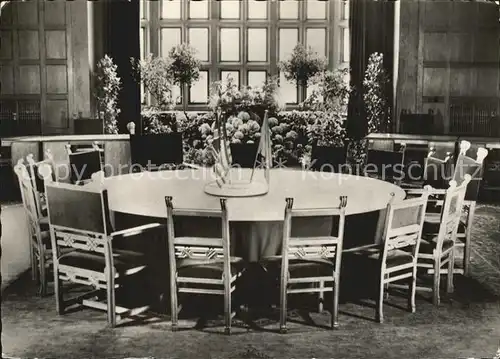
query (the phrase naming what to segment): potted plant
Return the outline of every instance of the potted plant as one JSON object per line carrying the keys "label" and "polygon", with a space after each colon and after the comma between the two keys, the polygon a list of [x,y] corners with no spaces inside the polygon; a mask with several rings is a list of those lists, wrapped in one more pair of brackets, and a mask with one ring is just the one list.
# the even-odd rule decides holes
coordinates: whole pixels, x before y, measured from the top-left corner
{"label": "potted plant", "polygon": [[297,44],[293,50],[288,60],[279,63],[279,67],[287,80],[295,83],[297,87],[302,86],[304,93],[312,78],[319,73],[323,72],[326,67],[326,59],[322,56],[318,55],[311,47],[306,47],[301,44]]}
{"label": "potted plant", "polygon": [[165,132],[172,127],[170,122],[174,121],[168,111],[172,110],[179,99],[174,92],[174,85],[171,73],[171,67],[172,60],[169,58],[155,57],[151,54],[143,60],[136,60],[132,57],[131,61],[136,81],[142,83],[146,92],[152,97],[153,103],[142,112],[143,127],[143,131],[151,133],[160,133]]}
{"label": "potted plant", "polygon": [[186,43],[183,43],[174,47],[169,52],[167,57],[171,60],[168,71],[173,83],[180,86],[186,85],[190,85],[199,79],[199,69],[201,65],[201,61],[196,56],[196,50]]}
{"label": "potted plant", "polygon": [[118,96],[122,85],[121,80],[117,73],[117,67],[112,58],[106,55],[97,63],[97,69],[95,75],[96,78],[95,95],[97,102],[98,117],[103,123],[104,133],[111,134],[118,134],[117,117],[120,112],[118,105]]}

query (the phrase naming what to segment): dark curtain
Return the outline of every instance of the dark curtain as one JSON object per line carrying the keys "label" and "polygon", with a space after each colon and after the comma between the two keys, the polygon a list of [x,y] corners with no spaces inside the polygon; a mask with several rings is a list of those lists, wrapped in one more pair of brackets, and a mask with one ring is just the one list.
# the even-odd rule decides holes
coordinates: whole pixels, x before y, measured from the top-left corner
{"label": "dark curtain", "polygon": [[351,0],[350,7],[351,14],[350,19],[351,52],[350,57],[351,77],[351,85],[353,89],[349,102],[348,111],[347,129],[349,137],[355,139],[359,139],[363,137],[367,134],[367,124],[363,98],[363,85],[364,73],[366,69],[370,55],[375,52],[383,53],[384,57],[384,66],[387,74],[390,80],[386,90],[389,105],[392,105],[392,88],[393,66],[394,46],[393,42],[394,36],[394,0]]}
{"label": "dark curtain", "polygon": [[140,34],[139,30],[140,24],[140,9],[138,0],[127,1],[119,0],[107,1],[105,24],[107,33],[105,46],[105,53],[112,57],[118,68],[117,72],[122,81],[122,90],[119,97],[119,106],[121,112],[118,118],[118,127],[120,133],[127,133],[126,124],[131,121],[136,123],[138,129],[140,125],[140,111],[141,107],[140,96],[140,86],[134,79],[132,72],[132,67],[130,61],[130,57],[140,58]]}

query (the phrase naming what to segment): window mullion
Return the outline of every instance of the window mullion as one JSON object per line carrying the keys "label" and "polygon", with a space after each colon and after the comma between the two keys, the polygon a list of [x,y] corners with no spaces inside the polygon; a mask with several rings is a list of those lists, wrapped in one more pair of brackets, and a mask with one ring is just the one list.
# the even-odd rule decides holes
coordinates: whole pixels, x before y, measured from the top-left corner
{"label": "window mullion", "polygon": [[269,61],[270,65],[269,74],[271,76],[279,75],[278,64],[278,27],[277,25],[279,20],[278,17],[278,10],[279,2],[270,2],[268,10],[269,28],[270,33],[268,37],[269,39],[269,48],[266,50],[269,51]]}

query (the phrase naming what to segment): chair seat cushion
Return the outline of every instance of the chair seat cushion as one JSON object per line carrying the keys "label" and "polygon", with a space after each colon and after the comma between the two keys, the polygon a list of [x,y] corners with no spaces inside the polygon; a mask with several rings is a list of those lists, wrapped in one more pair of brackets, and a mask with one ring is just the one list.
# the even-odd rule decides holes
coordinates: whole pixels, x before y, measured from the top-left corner
{"label": "chair seat cushion", "polygon": [[[78,250],[76,250],[63,255],[59,259],[59,264],[97,272],[103,273],[106,266],[104,254],[85,252]],[[118,250],[114,250],[113,254],[115,270],[120,274],[130,269],[145,265],[146,264],[144,255],[138,252]]]}
{"label": "chair seat cushion", "polygon": [[[413,262],[413,258],[412,253],[404,250],[396,249],[388,252],[386,259],[386,267],[389,268]],[[354,260],[356,257],[371,261],[380,261],[380,256],[383,254],[380,250],[372,248],[352,252],[347,254],[346,258],[351,256]]]}
{"label": "chair seat cushion", "polygon": [[[332,276],[335,266],[333,261],[328,259],[319,259],[289,259],[288,271],[291,278],[299,278],[325,276]],[[266,258],[261,261],[261,265],[265,268],[267,272],[274,276],[279,276],[280,274],[282,259],[281,261],[281,256],[275,256]]]}
{"label": "chair seat cushion", "polygon": [[[224,270],[223,265],[224,264],[222,260],[214,260],[200,259],[186,258],[177,260],[177,272],[179,277],[199,278],[216,279],[221,279]],[[230,257],[230,266],[231,276],[236,275],[242,271],[244,267],[244,263],[241,257]]]}
{"label": "chair seat cushion", "polygon": [[[433,237],[435,238],[426,239],[422,239],[420,245],[419,252],[421,253],[425,253],[429,254],[433,253],[433,252],[437,245],[437,237]],[[443,241],[443,246],[442,250],[444,251],[452,247],[454,243],[452,240],[447,239]]]}
{"label": "chair seat cushion", "polygon": [[[439,230],[440,223],[441,217],[440,213],[426,213],[425,219],[424,222],[423,233],[426,234],[437,234]],[[461,234],[466,232],[466,224],[462,221],[460,221],[458,231],[458,233],[462,233]]]}
{"label": "chair seat cushion", "polygon": [[40,222],[40,229],[42,232],[49,231],[49,221],[47,216],[41,218],[39,224]]}

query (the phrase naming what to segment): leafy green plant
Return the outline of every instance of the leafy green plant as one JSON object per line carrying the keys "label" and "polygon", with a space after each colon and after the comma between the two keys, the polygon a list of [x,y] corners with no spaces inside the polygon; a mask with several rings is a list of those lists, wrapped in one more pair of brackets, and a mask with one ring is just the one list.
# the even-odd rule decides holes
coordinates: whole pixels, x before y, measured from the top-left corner
{"label": "leafy green plant", "polygon": [[297,44],[293,50],[288,60],[280,62],[279,65],[280,70],[283,71],[285,77],[288,81],[292,81],[299,85],[308,85],[311,78],[323,71],[326,67],[326,59],[313,51],[311,47],[306,48],[303,44]]}
{"label": "leafy green plant", "polygon": [[169,67],[168,71],[173,83],[177,85],[190,85],[199,79],[199,69],[201,65],[201,61],[196,58],[196,50],[188,44],[184,43],[174,47],[169,51],[168,56],[171,61]]}
{"label": "leafy green plant", "polygon": [[137,60],[131,57],[131,61],[133,68],[133,72],[138,82],[142,83],[146,91],[155,99],[156,103],[155,109],[157,110],[164,111],[171,110],[177,102],[177,98],[174,94],[173,90],[174,82],[171,75],[171,70],[172,58],[154,57],[151,53],[145,60]]}
{"label": "leafy green plant", "polygon": [[384,132],[390,129],[390,109],[386,91],[389,81],[389,79],[383,66],[383,54],[379,53],[374,53],[370,55],[363,82],[363,98],[367,117],[368,133],[380,132]]}
{"label": "leafy green plant", "polygon": [[112,58],[106,55],[97,63],[97,69],[95,74],[96,80],[95,92],[94,94],[97,101],[97,107],[100,121],[103,119],[104,133],[111,134],[118,134],[117,118],[121,111],[118,106],[118,98],[122,83],[120,78],[117,73],[117,65],[114,63]]}

